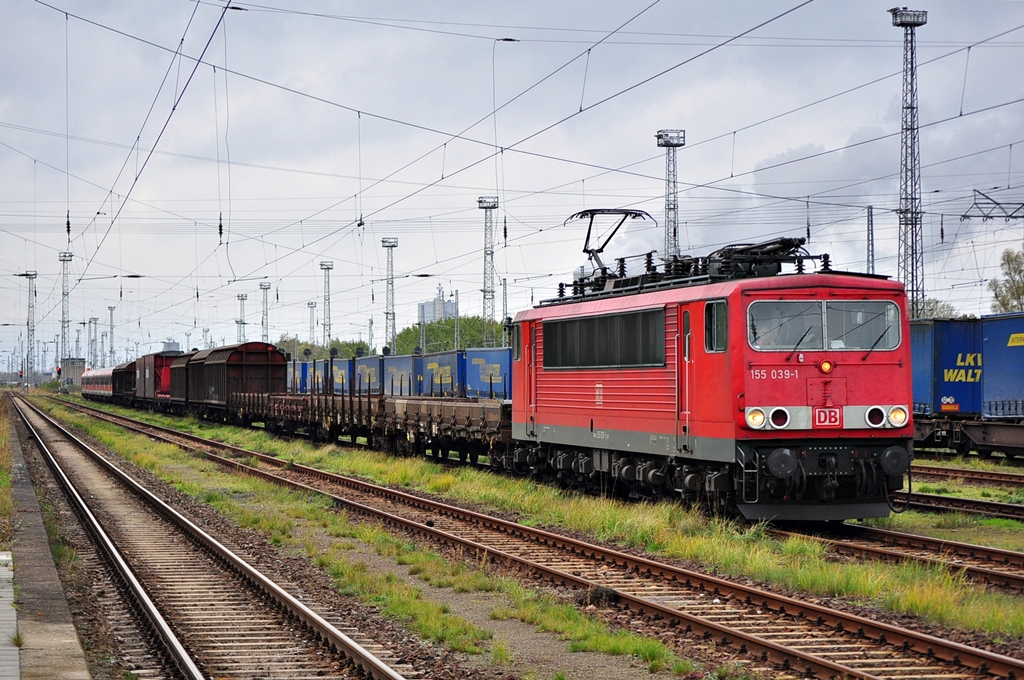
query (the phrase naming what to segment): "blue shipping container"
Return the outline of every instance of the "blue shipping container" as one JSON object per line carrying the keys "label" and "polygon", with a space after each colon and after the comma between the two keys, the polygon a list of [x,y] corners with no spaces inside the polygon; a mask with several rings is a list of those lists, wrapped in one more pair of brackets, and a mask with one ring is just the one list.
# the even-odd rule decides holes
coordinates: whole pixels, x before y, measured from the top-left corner
{"label": "blue shipping container", "polygon": [[912,368],[913,413],[917,415],[927,415],[931,413],[931,405],[933,401],[933,383],[932,379],[934,347],[934,329],[931,321],[913,321],[910,325],[911,356]]}
{"label": "blue shipping container", "polygon": [[379,356],[357,357],[355,361],[353,377],[356,394],[380,394],[381,382],[383,374],[383,357]]}
{"label": "blue shipping container", "polygon": [[925,415],[936,414],[966,416],[981,414],[982,356],[982,325],[980,320],[924,320],[911,322],[911,341],[914,397],[914,412]]}
{"label": "blue shipping container", "polygon": [[461,396],[465,378],[466,363],[465,352],[460,350],[433,353],[422,355],[422,371],[423,379],[421,387],[421,394],[425,396],[439,396],[456,397]]}
{"label": "blue shipping container", "polygon": [[988,316],[982,318],[983,350],[985,365],[982,377],[982,415],[987,418],[1024,418],[1024,313],[1017,313]]}
{"label": "blue shipping container", "polygon": [[308,362],[300,362],[292,361],[287,364],[286,376],[287,374],[286,387],[288,393],[295,393],[306,394],[309,390],[309,377],[311,373],[311,364]]}
{"label": "blue shipping container", "polygon": [[354,366],[354,360],[336,358],[328,362],[333,365],[334,389],[334,394],[348,394],[352,381]]}
{"label": "blue shipping container", "polygon": [[466,383],[465,396],[486,398],[491,397],[499,399],[511,399],[511,348],[474,348],[466,350]]}
{"label": "blue shipping container", "polygon": [[422,357],[418,355],[390,355],[383,358],[384,393],[390,395],[413,396],[419,395],[419,385],[422,380]]}
{"label": "blue shipping container", "polygon": [[[352,366],[352,360],[334,358],[333,363],[333,384],[335,394],[347,394],[350,381]],[[319,394],[329,393],[331,389],[329,374],[332,360],[317,360],[310,381],[313,392]]]}

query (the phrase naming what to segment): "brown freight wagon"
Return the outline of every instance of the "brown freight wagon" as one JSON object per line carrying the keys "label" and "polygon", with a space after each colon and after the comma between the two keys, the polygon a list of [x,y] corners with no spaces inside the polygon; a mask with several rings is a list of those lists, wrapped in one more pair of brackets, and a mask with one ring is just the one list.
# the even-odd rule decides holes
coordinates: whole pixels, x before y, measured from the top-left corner
{"label": "brown freight wagon", "polygon": [[188,366],[189,362],[198,352],[192,351],[181,354],[172,361],[170,368],[170,397],[171,409],[174,413],[183,414],[188,411],[189,393]]}
{"label": "brown freight wagon", "polygon": [[285,353],[273,345],[262,342],[247,342],[198,352],[188,363],[188,376],[189,410],[214,419],[229,419],[227,408],[233,395],[249,393],[266,394],[286,392],[287,359]]}
{"label": "brown freight wagon", "polygon": [[132,405],[134,401],[136,387],[135,386],[135,371],[136,361],[131,361],[119,365],[114,368],[112,372],[112,394],[114,402],[126,405]]}

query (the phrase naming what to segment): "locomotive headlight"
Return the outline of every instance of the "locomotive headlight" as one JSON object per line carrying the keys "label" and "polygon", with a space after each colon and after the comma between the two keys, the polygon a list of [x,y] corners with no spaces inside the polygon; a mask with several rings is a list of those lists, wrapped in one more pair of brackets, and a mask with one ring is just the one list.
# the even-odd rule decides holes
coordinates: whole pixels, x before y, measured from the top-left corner
{"label": "locomotive headlight", "polygon": [[880,428],[884,426],[886,417],[885,411],[880,406],[873,406],[865,412],[865,420],[868,425],[873,428]]}
{"label": "locomotive headlight", "polygon": [[761,429],[764,425],[766,421],[766,414],[761,408],[752,408],[747,410],[746,415],[746,421],[748,426],[754,429]]}
{"label": "locomotive headlight", "polygon": [[783,429],[790,423],[790,417],[788,411],[784,408],[774,408],[770,413],[769,418],[772,428],[777,429]]}
{"label": "locomotive headlight", "polygon": [[819,370],[823,373],[827,374],[832,372],[835,366],[835,364],[830,360],[822,360],[819,364]]}
{"label": "locomotive headlight", "polygon": [[905,407],[899,406],[894,406],[889,410],[888,417],[890,424],[894,427],[902,427],[908,422],[908,413]]}

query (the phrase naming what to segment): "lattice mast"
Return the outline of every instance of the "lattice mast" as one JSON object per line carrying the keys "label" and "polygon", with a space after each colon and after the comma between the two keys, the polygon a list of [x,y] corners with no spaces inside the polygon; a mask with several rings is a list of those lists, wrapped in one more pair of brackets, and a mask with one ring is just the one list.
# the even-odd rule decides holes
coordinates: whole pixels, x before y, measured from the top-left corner
{"label": "lattice mast", "polygon": [[117,306],[108,306],[109,316],[109,333],[108,337],[109,345],[109,358],[111,367],[116,367],[116,354],[114,342],[114,312]]}
{"label": "lattice mast", "polygon": [[25,356],[25,375],[26,381],[34,385],[35,357],[35,301],[36,297],[35,280],[38,275],[36,271],[28,271],[17,275],[28,280],[28,291],[27,324],[26,329],[28,350]]}
{"label": "lattice mast", "polygon": [[874,235],[873,212],[873,206],[869,205],[867,208],[867,265],[866,272],[869,274],[875,274],[875,256]]}
{"label": "lattice mast", "polygon": [[308,301],[307,305],[310,314],[309,331],[309,342],[311,345],[315,343],[316,338],[315,331],[315,311],[317,304],[315,301]]}
{"label": "lattice mast", "polygon": [[63,366],[63,359],[70,357],[69,349],[69,287],[68,272],[69,264],[73,257],[73,252],[59,252],[59,257],[62,267],[62,303],[61,332],[59,357],[61,360],[60,365]]}
{"label": "lattice mast", "polygon": [[494,211],[499,205],[497,196],[483,196],[478,199],[478,207],[484,210],[484,251],[483,292],[483,331],[482,346],[487,347],[494,346],[496,341],[494,330],[495,283],[494,250]]}
{"label": "lattice mast", "polygon": [[676,129],[664,129],[657,132],[657,147],[665,147],[666,168],[665,179],[666,183],[665,192],[665,244],[662,258],[667,261],[679,256],[678,219],[678,201],[676,159],[676,148],[685,146],[685,131]]}
{"label": "lattice mast", "polygon": [[269,291],[272,285],[268,282],[260,282],[259,287],[263,294],[262,309],[262,342],[269,343]]}
{"label": "lattice mast", "polygon": [[393,354],[396,350],[397,335],[396,326],[394,288],[394,266],[393,255],[394,249],[398,247],[398,237],[384,237],[381,241],[382,245],[387,251],[386,307],[385,318],[385,334],[387,345]]}
{"label": "lattice mast", "polygon": [[334,268],[333,261],[321,261],[319,264],[320,268],[324,273],[324,293],[322,317],[323,337],[323,347],[329,347],[331,339],[331,319],[330,296],[330,271]]}
{"label": "lattice mast", "polygon": [[509,347],[509,329],[510,331],[508,312],[507,283],[507,278],[502,277],[502,347]]}
{"label": "lattice mast", "polygon": [[245,318],[245,302],[247,299],[247,294],[243,293],[239,293],[236,297],[239,302],[239,315],[236,321],[237,331],[237,342],[242,343],[246,341],[245,330],[246,321]]}
{"label": "lattice mast", "polygon": [[88,321],[88,339],[89,365],[94,368],[99,365],[98,337],[99,333],[98,327],[99,317],[90,317]]}
{"label": "lattice mast", "polygon": [[923,309],[924,296],[923,244],[917,82],[916,75],[916,28],[927,23],[927,12],[922,10],[909,10],[905,8],[894,8],[888,11],[892,14],[892,25],[904,29],[903,95],[902,110],[900,187],[898,265],[898,277],[905,285],[909,300],[911,318],[918,318]]}

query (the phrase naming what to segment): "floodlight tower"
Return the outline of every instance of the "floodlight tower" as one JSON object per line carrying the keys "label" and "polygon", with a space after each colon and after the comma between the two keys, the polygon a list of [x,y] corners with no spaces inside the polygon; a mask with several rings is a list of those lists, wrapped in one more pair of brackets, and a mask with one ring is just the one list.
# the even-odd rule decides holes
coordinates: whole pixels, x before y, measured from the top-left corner
{"label": "floodlight tower", "polygon": [[330,297],[330,289],[329,282],[330,272],[334,266],[332,261],[322,261],[319,263],[320,269],[324,271],[324,297],[322,317],[322,325],[324,333],[324,338],[323,347],[329,347],[331,339],[331,320]]}
{"label": "floodlight tower", "polygon": [[69,348],[69,294],[68,271],[69,263],[73,257],[73,252],[59,252],[59,260],[62,265],[62,306],[61,329],[61,345],[59,355],[62,366],[63,359],[70,356]]}
{"label": "floodlight tower", "polygon": [[665,231],[665,245],[662,258],[667,261],[679,255],[678,222],[678,202],[676,160],[676,149],[685,145],[685,130],[673,129],[664,129],[658,131],[656,135],[658,147],[664,147],[666,151]]}
{"label": "floodlight tower", "polygon": [[395,313],[394,282],[393,251],[398,245],[398,237],[384,237],[381,242],[383,247],[387,250],[387,277],[386,300],[386,314],[385,335],[388,346],[392,352],[396,351],[396,342],[397,338]]}
{"label": "floodlight tower", "polygon": [[310,314],[309,337],[309,341],[310,345],[315,344],[315,309],[318,304],[314,301],[308,301],[307,305]]}
{"label": "floodlight tower", "polygon": [[909,10],[905,8],[890,8],[893,26],[902,27],[904,31],[903,95],[902,110],[899,225],[898,266],[898,277],[905,285],[909,299],[911,318],[918,318],[923,309],[924,294],[923,247],[917,81],[916,76],[916,28],[927,23],[927,12],[922,10]]}
{"label": "floodlight tower", "polygon": [[493,215],[499,204],[497,196],[484,196],[478,198],[478,208],[485,210],[484,229],[484,258],[483,295],[483,347],[489,347],[495,344],[493,334],[495,286],[494,281],[495,276],[494,265],[494,224]]}
{"label": "floodlight tower", "polygon": [[110,363],[111,367],[116,366],[115,358],[116,356],[114,342],[114,312],[117,306],[108,306],[109,314],[109,333],[108,337],[109,345]]}
{"label": "floodlight tower", "polygon": [[236,297],[239,302],[239,316],[236,321],[237,329],[237,342],[242,343],[246,341],[244,328],[245,326],[245,302],[247,299],[247,294],[243,293],[239,293]]}
{"label": "floodlight tower", "polygon": [[269,343],[269,315],[268,311],[269,303],[269,291],[272,285],[268,282],[260,282],[259,287],[263,292],[262,323],[262,341],[265,343]]}
{"label": "floodlight tower", "polygon": [[27,279],[29,283],[28,296],[27,339],[28,352],[26,356],[26,377],[28,382],[32,384],[35,366],[33,349],[35,344],[35,301],[36,295],[35,280],[38,275],[36,271],[29,271],[16,275]]}

